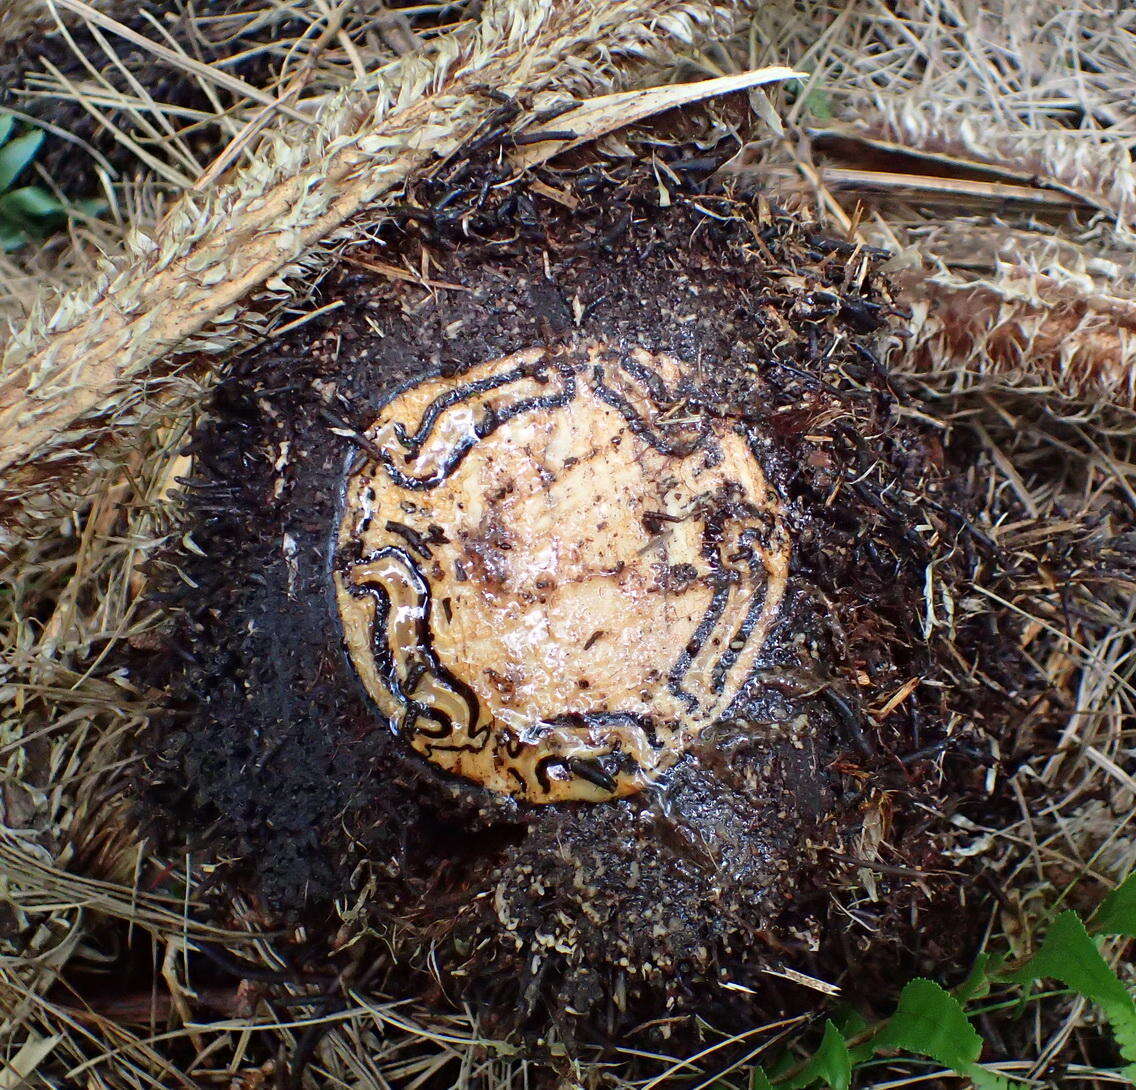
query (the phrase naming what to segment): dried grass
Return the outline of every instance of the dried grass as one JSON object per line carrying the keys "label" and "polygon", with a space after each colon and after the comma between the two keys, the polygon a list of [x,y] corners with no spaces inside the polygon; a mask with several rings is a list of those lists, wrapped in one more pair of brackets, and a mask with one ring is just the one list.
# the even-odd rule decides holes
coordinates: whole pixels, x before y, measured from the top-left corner
{"label": "dried grass", "polygon": [[[278,62],[256,96],[193,70],[212,89],[225,145],[201,158],[187,138],[203,118],[179,116],[139,85],[126,97],[99,81],[115,42],[80,85],[47,71],[28,86],[110,116],[150,173],[132,188],[107,180],[117,208],[112,225],[87,224],[29,263],[0,262],[0,299],[13,323],[0,383],[10,489],[0,534],[0,1086],[56,1084],[62,1077],[94,1087],[283,1085],[525,1087],[548,1075],[479,1032],[475,1020],[384,995],[382,983],[343,995],[333,980],[291,978],[274,936],[247,903],[233,906],[243,931],[219,932],[196,899],[205,875],[193,860],[160,860],[134,835],[125,801],[134,741],[145,728],[150,699],[113,665],[125,640],[143,649],[157,619],[139,611],[140,562],[170,529],[169,497],[181,438],[219,357],[310,311],[301,284],[335,249],[339,224],[381,214],[381,197],[427,158],[408,136],[423,125],[448,147],[474,129],[487,110],[474,85],[541,88],[546,96],[590,96],[660,79],[660,56],[687,80],[784,63],[812,72],[803,93],[753,91],[758,117],[737,168],[789,192],[862,240],[890,247],[916,316],[906,367],[946,427],[976,437],[975,482],[1018,503],[1021,521],[986,528],[1002,549],[1038,575],[1007,608],[1029,615],[1028,648],[1053,682],[1042,716],[1058,709],[1066,725],[1057,750],[1038,748],[1027,724],[1017,744],[1020,815],[1006,825],[962,828],[960,850],[985,858],[1004,892],[991,931],[1025,945],[1040,913],[1057,901],[1087,902],[1135,865],[1133,716],[1136,424],[1129,342],[1136,308],[1132,263],[1133,20],[1105,3],[1041,1],[766,4],[735,33],[739,11],[653,0],[490,7],[479,30],[461,8],[426,5],[399,18],[357,5],[268,6],[218,23],[198,13],[201,34],[229,33]],[[1031,1006],[1027,1037],[998,1069],[1046,1085],[1105,1086],[1089,1011],[1072,1004],[1058,1011]],[[728,1044],[754,1057],[794,1027],[775,1024],[691,1057],[634,1057],[640,1090],[670,1083],[744,1085],[744,1065],[722,1073]],[[187,951],[221,947],[248,970],[240,987],[195,991]],[[148,972],[124,981],[106,977],[114,943],[130,943]],[[602,1073],[584,1056],[562,1061],[565,1085],[596,1084]],[[876,1088],[937,1079],[940,1073],[880,1069]],[[1005,199],[1005,184],[1062,197],[1062,202]],[[54,298],[43,290],[91,281],[99,252],[111,256],[93,284]],[[285,10],[306,28],[289,38],[277,35]],[[839,156],[827,150],[821,132],[847,137]],[[628,1085],[611,1058],[602,1079]],[[1064,1076],[1045,1074],[1054,1056],[1068,1061]],[[308,120],[286,122],[283,104]]]}

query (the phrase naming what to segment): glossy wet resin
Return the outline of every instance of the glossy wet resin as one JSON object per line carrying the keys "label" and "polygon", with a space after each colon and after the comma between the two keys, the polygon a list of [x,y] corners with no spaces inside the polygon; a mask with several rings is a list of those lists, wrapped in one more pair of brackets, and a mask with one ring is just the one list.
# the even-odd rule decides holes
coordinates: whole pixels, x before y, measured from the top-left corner
{"label": "glossy wet resin", "polygon": [[428,378],[395,395],[366,434],[375,455],[349,479],[339,548],[356,559],[336,574],[338,603],[351,660],[380,711],[415,750],[441,768],[491,789],[533,802],[604,799],[638,792],[673,764],[703,727],[723,714],[749,677],[784,594],[790,549],[779,505],[737,424],[702,411],[687,396],[682,369],[674,357],[589,343],[578,347],[534,348],[483,364],[455,378]]}

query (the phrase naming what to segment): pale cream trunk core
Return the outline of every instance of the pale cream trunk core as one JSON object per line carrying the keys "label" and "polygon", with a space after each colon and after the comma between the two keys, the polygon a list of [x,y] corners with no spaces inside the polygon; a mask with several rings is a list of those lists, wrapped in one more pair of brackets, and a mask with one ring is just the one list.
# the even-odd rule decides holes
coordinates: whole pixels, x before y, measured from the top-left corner
{"label": "pale cream trunk core", "polygon": [[[370,461],[348,481],[339,545],[361,558],[336,575],[336,592],[348,651],[362,682],[383,713],[421,755],[448,772],[531,802],[599,801],[640,791],[677,760],[697,733],[723,713],[751,674],[784,595],[790,552],[779,501],[732,421],[692,414],[674,395],[683,371],[674,358],[637,349],[625,353],[593,343],[553,354],[534,348],[483,364],[456,378],[427,378],[393,398],[366,434],[391,462]],[[447,394],[513,373],[508,381],[444,405]],[[728,499],[732,512],[708,545],[705,525]],[[410,443],[434,403],[436,416],[419,448]],[[701,624],[708,629],[696,653],[683,659]],[[559,396],[563,404],[530,407],[528,401]],[[397,476],[435,484],[417,489],[399,483]],[[596,776],[596,760],[623,753]],[[603,399],[601,386],[622,400],[622,409]],[[627,405],[646,427],[632,428]],[[497,427],[477,426],[489,411]]]}

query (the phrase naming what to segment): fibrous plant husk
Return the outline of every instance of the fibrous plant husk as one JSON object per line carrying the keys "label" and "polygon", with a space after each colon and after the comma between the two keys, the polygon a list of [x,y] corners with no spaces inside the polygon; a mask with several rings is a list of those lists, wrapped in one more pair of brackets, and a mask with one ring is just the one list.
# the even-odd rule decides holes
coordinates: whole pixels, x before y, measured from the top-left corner
{"label": "fibrous plant husk", "polygon": [[[884,255],[819,233],[815,225],[707,180],[733,147],[700,150],[673,136],[652,170],[601,157],[515,181],[505,147],[492,143],[455,156],[442,176],[410,191],[391,228],[348,250],[318,288],[319,316],[227,370],[193,440],[179,545],[165,552],[158,600],[174,623],[151,659],[170,714],[154,719],[150,798],[163,828],[187,830],[194,849],[278,916],[312,920],[372,966],[362,921],[449,997],[472,1003],[488,1026],[624,1041],[635,1025],[664,1017],[665,1039],[694,1038],[691,1017],[734,1030],[809,1010],[814,996],[781,983],[795,977],[864,1000],[902,964],[910,974],[928,957],[947,973],[964,970],[988,911],[951,855],[960,814],[988,820],[1008,803],[989,776],[1045,682],[1018,650],[1022,618],[998,605],[1024,575],[1007,567],[986,531],[1019,507],[989,508],[964,475],[969,449],[947,449],[876,355],[905,324],[879,268]],[[656,785],[624,800],[551,806],[501,796],[426,765],[361,696],[343,651],[329,588],[357,558],[330,533],[350,456],[391,394],[437,370],[461,391],[469,368],[538,345],[554,360],[606,345],[609,372],[632,347],[678,359],[690,374],[661,415],[724,421],[743,433],[781,502],[792,572],[753,679]],[[508,586],[515,526],[492,508],[468,534],[443,525],[432,541],[459,534],[460,581]],[[597,533],[617,518],[602,460],[590,475]],[[684,566],[668,560],[667,522],[647,527],[647,547],[677,585]],[[334,898],[365,902],[363,920],[328,931],[325,905]],[[416,520],[412,502],[394,524],[418,551],[424,573],[440,563],[405,524]],[[492,662],[497,685],[523,685],[520,662]],[[518,484],[506,476],[493,486],[500,507]],[[597,618],[593,638],[624,639]],[[319,960],[318,932],[302,956]],[[538,584],[554,595],[556,567]]]}
{"label": "fibrous plant husk", "polygon": [[[783,62],[815,72],[803,91],[753,97],[760,122],[710,110],[696,113],[715,141],[731,130],[750,146],[740,165],[784,199],[794,196],[838,231],[888,248],[917,322],[912,355],[891,357],[894,370],[910,371],[945,433],[976,441],[971,477],[981,491],[1015,498],[1024,514],[993,528],[990,536],[1021,566],[1037,572],[1007,605],[1027,621],[1020,642],[1051,686],[1021,724],[1009,786],[1021,815],[996,822],[963,822],[963,858],[986,859],[1002,894],[990,926],[1023,949],[1039,914],[1057,897],[1085,907],[1132,865],[1131,760],[1128,752],[1132,453],[1127,371],[1115,363],[1107,314],[1131,305],[1130,242],[1121,199],[1129,134],[1131,37],[1113,13],[1089,5],[1019,4],[966,12],[856,5],[766,5],[747,26],[721,24],[693,44],[670,45],[670,72],[571,52],[575,93],[604,93],[624,80],[651,82]],[[143,645],[156,620],[141,611],[142,565],[171,526],[169,504],[187,426],[228,352],[309,314],[298,282],[268,281],[219,326],[202,325],[169,370],[152,367],[171,347],[138,325],[123,355],[122,383],[101,392],[97,410],[31,456],[14,498],[30,483],[30,505],[7,507],[3,525],[4,934],[14,956],[2,966],[7,1062],[36,1080],[71,1074],[111,1087],[242,1079],[256,1086],[289,1070],[312,1085],[334,1078],[370,1085],[432,1077],[497,1086],[534,1074],[462,1014],[443,1014],[384,993],[382,974],[352,990],[322,976],[298,984],[264,920],[240,897],[230,907],[244,932],[225,934],[199,899],[195,859],[160,859],[139,838],[122,793],[153,703],[116,665],[126,639]],[[1059,1001],[1014,1024],[997,1018],[985,1027],[1008,1071],[1051,1085],[1104,1080],[1097,1032],[1080,1007]],[[64,301],[60,330],[106,296],[132,302],[155,268],[142,241],[95,290]],[[168,240],[222,231],[243,187],[256,186],[257,168],[242,181],[209,190],[168,225]],[[268,159],[323,181],[320,132],[283,141],[273,119],[264,143]],[[83,360],[83,343],[51,360],[45,330],[44,303],[19,337],[8,367],[32,357],[62,371]],[[659,1056],[653,1072],[711,1077],[724,1050],[711,1046],[699,1059]],[[833,128],[860,138],[839,159],[799,133]],[[930,124],[897,126],[904,110],[942,111],[948,84],[960,108]],[[1045,143],[1045,172],[1022,179],[1018,148]],[[996,314],[1006,334],[986,353],[990,330],[963,301],[973,298]],[[321,259],[340,241],[313,235],[286,252]],[[1057,740],[1035,737],[1033,715],[1064,722]],[[747,1050],[765,1047],[782,1029],[753,1027]],[[1039,336],[1051,362],[1036,374],[1030,337]],[[1085,316],[1098,324],[1097,346],[1079,342]],[[659,38],[631,35],[623,44],[653,53]],[[496,104],[469,100],[471,127]],[[944,132],[971,120],[963,139],[943,143]],[[387,218],[381,201],[354,228]],[[1050,326],[1052,292],[1069,302]],[[431,85],[426,63],[407,93]],[[917,157],[880,160],[881,145]],[[1078,360],[1076,384],[1067,381],[1066,358]],[[607,153],[630,154],[639,145],[614,143]],[[260,1002],[272,987],[292,998]],[[976,183],[960,199],[957,178]]]}

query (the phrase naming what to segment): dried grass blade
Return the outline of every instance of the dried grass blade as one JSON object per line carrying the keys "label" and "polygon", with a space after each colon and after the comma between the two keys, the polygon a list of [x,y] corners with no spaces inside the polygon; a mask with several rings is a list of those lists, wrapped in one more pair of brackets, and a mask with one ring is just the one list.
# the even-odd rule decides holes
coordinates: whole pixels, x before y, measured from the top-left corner
{"label": "dried grass blade", "polygon": [[787,79],[804,79],[808,74],[783,66],[771,66],[737,74],[688,84],[661,86],[606,95],[584,102],[565,117],[565,127],[571,129],[573,137],[525,145],[513,154],[512,161],[519,168],[533,167],[582,144],[670,109],[695,103],[706,99]]}
{"label": "dried grass blade", "polygon": [[1062,208],[1079,206],[1083,202],[1066,194],[1036,187],[991,181],[979,181],[936,176],[849,168],[827,167],[821,172],[825,182],[833,186],[885,191],[911,191],[923,197],[939,197],[952,200],[962,197],[1000,203],[1008,201],[1032,205]]}
{"label": "dried grass blade", "polygon": [[53,4],[81,17],[90,23],[101,27],[150,52],[154,55],[198,77],[262,104],[275,107],[292,119],[311,124],[311,119],[293,108],[280,103],[275,99],[258,88],[219,68],[213,67],[147,38],[81,0],[48,0]]}

